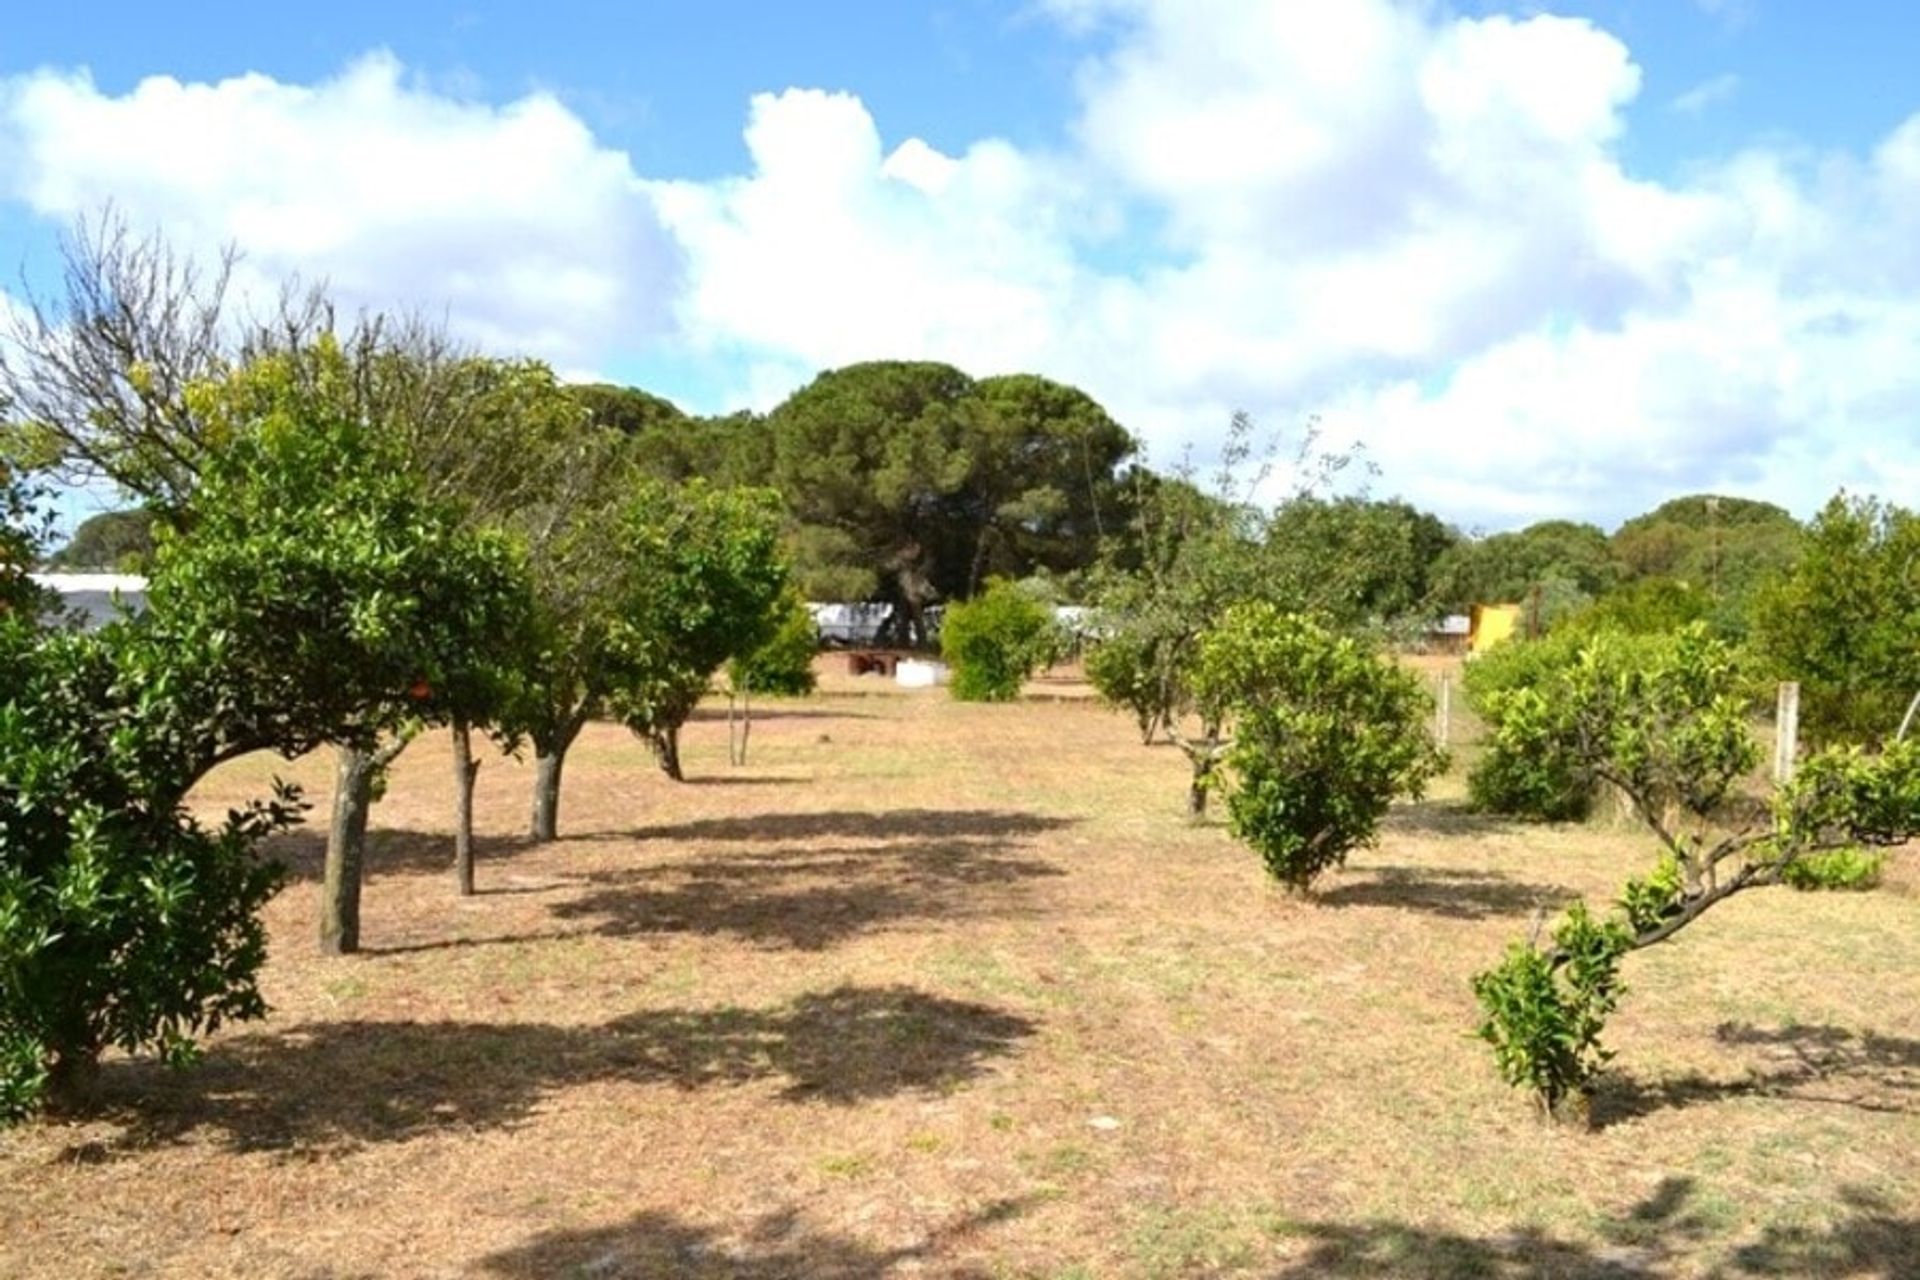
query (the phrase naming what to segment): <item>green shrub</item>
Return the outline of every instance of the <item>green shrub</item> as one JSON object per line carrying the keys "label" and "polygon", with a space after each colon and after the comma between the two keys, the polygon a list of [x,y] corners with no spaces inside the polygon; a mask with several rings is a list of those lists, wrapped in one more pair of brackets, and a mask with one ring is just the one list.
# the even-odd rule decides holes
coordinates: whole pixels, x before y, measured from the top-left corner
{"label": "green shrub", "polygon": [[265,956],[266,935],[256,916],[279,883],[281,873],[255,856],[259,840],[296,820],[298,810],[291,792],[233,813],[214,830],[202,826],[178,802],[198,769],[196,698],[183,690],[199,684],[192,655],[172,654],[127,623],[94,634],[36,632],[19,619],[0,622],[0,662],[13,676],[0,709],[0,785],[9,794],[0,809],[0,1121],[18,1120],[50,1091],[63,1101],[84,1100],[95,1061],[103,1048],[151,1049],[176,1062],[191,1054],[191,1036],[266,1010],[254,978]]}
{"label": "green shrub", "polygon": [[819,648],[819,635],[815,620],[796,590],[789,589],[774,608],[778,620],[770,636],[749,654],[733,659],[728,666],[729,684],[736,692],[801,697],[814,692],[817,680],[813,664]]}
{"label": "green shrub", "polygon": [[1062,645],[1051,609],[1014,583],[996,579],[976,598],[948,607],[941,629],[941,653],[952,668],[951,689],[954,698],[965,701],[1012,701],[1027,677],[1056,658]]}
{"label": "green shrub", "polygon": [[1486,724],[1485,748],[1468,775],[1469,802],[1479,811],[1543,821],[1581,820],[1590,812],[1596,791],[1593,781],[1566,752],[1540,748],[1552,709],[1539,690],[1575,659],[1585,636],[1568,629],[1538,640],[1514,640],[1498,646],[1466,665],[1462,680],[1470,704]]}
{"label": "green shrub", "polygon": [[1619,965],[1630,944],[1632,933],[1618,921],[1597,922],[1583,904],[1576,903],[1553,934],[1554,949],[1546,952],[1524,941],[1512,944],[1501,964],[1474,977],[1473,989],[1485,1013],[1477,1034],[1492,1046],[1499,1071],[1507,1084],[1531,1090],[1546,1116],[1561,1119],[1580,1119],[1596,1078],[1612,1055],[1600,1042],[1601,1031],[1623,992],[1618,980]]}
{"label": "green shrub", "polygon": [[1882,852],[1850,847],[1801,857],[1785,865],[1782,872],[1783,882],[1798,890],[1867,891],[1879,886],[1887,855]]}
{"label": "green shrub", "polygon": [[1225,759],[1235,781],[1227,799],[1231,831],[1258,851],[1271,874],[1292,890],[1303,892],[1324,869],[1343,863],[1350,850],[1373,842],[1379,821],[1397,794],[1417,795],[1443,761],[1428,735],[1429,702],[1420,681],[1366,644],[1264,603],[1234,607],[1220,626],[1202,638],[1195,683],[1196,699],[1231,718],[1232,746]]}

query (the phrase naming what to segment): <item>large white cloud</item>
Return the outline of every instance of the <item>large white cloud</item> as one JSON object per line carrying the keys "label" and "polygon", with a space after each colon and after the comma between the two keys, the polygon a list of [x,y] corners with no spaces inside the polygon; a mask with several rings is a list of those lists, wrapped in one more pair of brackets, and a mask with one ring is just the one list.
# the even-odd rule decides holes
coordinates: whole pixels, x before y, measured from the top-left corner
{"label": "large white cloud", "polygon": [[1393,488],[1467,523],[1499,525],[1550,514],[1619,518],[1685,489],[1716,487],[1810,507],[1839,483],[1898,495],[1920,465],[1920,114],[1863,157],[1752,149],[1662,183],[1626,170],[1618,149],[1642,78],[1627,47],[1591,22],[1549,16],[1464,18],[1421,0],[1279,5],[1246,0],[1048,0],[1089,42],[1076,115],[1052,153],[983,138],[954,155],[885,130],[850,94],[788,89],[750,103],[747,172],[705,183],[638,174],[551,97],[493,107],[451,101],[413,85],[383,56],[309,89],[255,77],[193,87],[157,79],[115,99],[75,75],[38,74],[0,88],[0,176],[35,209],[64,215],[112,194],[131,210],[209,238],[236,237],[267,270],[323,271],[367,296],[445,306],[483,337],[573,362],[641,351],[729,371],[730,396],[765,406],[820,368],[888,355],[947,359],[980,374],[1027,368],[1084,385],[1166,456],[1184,440],[1217,436],[1235,406],[1280,423],[1319,411],[1336,437],[1364,438]]}
{"label": "large white cloud", "polygon": [[206,85],[154,76],[120,97],[103,94],[85,74],[43,71],[0,83],[0,193],[59,220],[92,213],[110,199],[137,222],[164,226],[169,238],[201,253],[230,242],[243,249],[247,279],[273,282],[292,274],[324,279],[347,306],[415,306],[448,311],[462,332],[484,343],[521,347],[563,363],[587,362],[659,332],[677,260],[625,155],[606,148],[558,100],[538,93],[501,107],[457,101],[409,83],[395,58],[376,52],[317,86],[287,85],[255,73]]}

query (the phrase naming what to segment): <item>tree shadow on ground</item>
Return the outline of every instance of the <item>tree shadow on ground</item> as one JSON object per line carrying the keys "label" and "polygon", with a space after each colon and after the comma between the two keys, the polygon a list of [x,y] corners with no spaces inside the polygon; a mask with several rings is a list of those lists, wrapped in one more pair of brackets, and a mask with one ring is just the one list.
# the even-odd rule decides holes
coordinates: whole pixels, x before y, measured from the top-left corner
{"label": "tree shadow on ground", "polygon": [[1847,1107],[1861,1111],[1909,1114],[1920,1112],[1920,1041],[1823,1025],[1764,1028],[1742,1023],[1725,1023],[1715,1031],[1722,1044],[1758,1050],[1759,1063],[1749,1062],[1744,1075],[1722,1079],[1696,1072],[1645,1079],[1617,1073],[1603,1077],[1594,1099],[1593,1120],[1597,1127],[1742,1096],[1758,1096]]}
{"label": "tree shadow on ground", "polygon": [[599,838],[696,842],[795,842],[825,839],[858,840],[950,840],[1005,839],[1049,833],[1073,825],[1076,820],[1013,811],[904,809],[877,811],[821,811],[700,819],[675,824],[640,828]]}
{"label": "tree shadow on ground", "polygon": [[1532,825],[1507,816],[1476,811],[1464,802],[1424,799],[1416,801],[1397,803],[1390,807],[1381,824],[1385,832],[1438,837],[1481,837],[1497,834],[1506,834]]}
{"label": "tree shadow on ground", "polygon": [[590,922],[593,932],[618,938],[669,932],[730,936],[758,946],[819,950],[861,933],[910,920],[954,920],[1008,914],[1018,906],[1005,892],[1027,882],[1066,874],[1051,862],[1010,853],[1006,844],[992,840],[916,840],[888,845],[753,851],[590,875],[587,892],[552,905],[555,918]]}
{"label": "tree shadow on ground", "polygon": [[1840,1201],[1851,1213],[1846,1219],[1825,1230],[1767,1226],[1759,1240],[1733,1250],[1734,1274],[1758,1276],[1809,1276],[1884,1277],[1891,1280],[1920,1276],[1920,1221],[1897,1217],[1893,1208],[1883,1198],[1857,1188],[1841,1188]]}
{"label": "tree shadow on ground", "polygon": [[[453,874],[453,833],[376,827],[368,831],[366,874],[371,878],[387,875]],[[271,837],[262,847],[262,856],[283,863],[293,881],[318,881],[323,878],[326,841],[324,828],[308,826]],[[541,847],[526,836],[479,836],[475,840],[475,857],[484,877],[486,865],[507,862]]]}
{"label": "tree shadow on ground", "polygon": [[[233,1150],[320,1150],[408,1140],[434,1133],[513,1126],[549,1096],[576,1085],[612,1081],[668,1084],[687,1090],[771,1082],[783,1101],[851,1105],[911,1091],[945,1091],[981,1075],[1037,1030],[1034,1021],[987,1005],[935,996],[906,986],[843,986],[768,1008],[644,1010],[596,1027],[452,1022],[329,1021],[233,1037],[215,1045],[198,1065],[175,1071],[147,1061],[106,1063],[101,1082],[104,1115],[122,1124],[124,1147],[174,1141],[207,1129]],[[68,1159],[112,1154],[69,1151]]]}
{"label": "tree shadow on ground", "polygon": [[[638,1280],[642,1277],[725,1277],[729,1280],[863,1280],[904,1268],[918,1272],[948,1249],[965,1246],[977,1232],[1023,1213],[1025,1202],[1004,1199],[932,1231],[913,1243],[882,1248],[845,1236],[805,1229],[796,1210],[781,1210],[729,1231],[687,1223],[668,1214],[647,1211],[615,1226],[547,1231],[519,1246],[488,1256],[481,1264],[488,1275],[535,1278],[576,1275]],[[958,1280],[984,1280],[989,1271],[944,1264],[938,1274]]]}
{"label": "tree shadow on ground", "polygon": [[1575,889],[1560,884],[1519,881],[1497,871],[1392,865],[1363,867],[1357,871],[1374,879],[1340,884],[1315,895],[1320,904],[1336,907],[1379,907],[1421,912],[1452,919],[1477,920],[1490,917],[1520,915],[1536,909],[1557,907],[1579,896]]}
{"label": "tree shadow on ground", "polygon": [[1512,1280],[1548,1276],[1566,1280],[1639,1280],[1678,1275],[1709,1275],[1721,1280],[1757,1275],[1879,1277],[1893,1278],[1920,1275],[1920,1223],[1896,1217],[1885,1201],[1857,1189],[1843,1188],[1839,1197],[1848,1215],[1823,1229],[1766,1227],[1756,1241],[1732,1246],[1709,1270],[1700,1256],[1720,1229],[1707,1215],[1689,1208],[1695,1186],[1689,1177],[1670,1177],[1623,1215],[1599,1223],[1599,1243],[1570,1242],[1533,1226],[1485,1238],[1394,1222],[1294,1224],[1288,1233],[1310,1242],[1307,1253],[1276,1275],[1274,1280],[1468,1280]]}

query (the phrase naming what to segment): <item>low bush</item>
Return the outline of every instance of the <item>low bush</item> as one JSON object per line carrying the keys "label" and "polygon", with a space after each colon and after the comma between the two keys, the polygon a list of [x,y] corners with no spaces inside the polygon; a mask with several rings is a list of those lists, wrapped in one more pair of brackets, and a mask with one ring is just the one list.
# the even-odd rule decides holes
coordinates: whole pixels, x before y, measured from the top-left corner
{"label": "low bush", "polygon": [[996,579],[976,598],[948,607],[941,629],[941,653],[952,668],[951,691],[958,700],[998,702],[1014,700],[1026,678],[1058,657],[1062,639],[1050,608],[1016,584]]}

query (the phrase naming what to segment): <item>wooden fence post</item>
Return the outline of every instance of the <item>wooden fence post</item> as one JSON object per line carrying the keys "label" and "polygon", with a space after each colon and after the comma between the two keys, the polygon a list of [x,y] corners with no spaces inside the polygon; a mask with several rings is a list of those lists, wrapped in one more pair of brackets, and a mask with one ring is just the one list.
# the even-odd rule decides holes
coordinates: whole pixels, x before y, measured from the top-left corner
{"label": "wooden fence post", "polygon": [[1444,750],[1450,746],[1450,724],[1451,674],[1443,672],[1439,678],[1439,688],[1436,703],[1436,715],[1435,734],[1437,745]]}
{"label": "wooden fence post", "polygon": [[1796,762],[1800,687],[1797,682],[1787,681],[1779,685],[1777,698],[1773,776],[1776,783],[1784,783],[1792,778]]}

